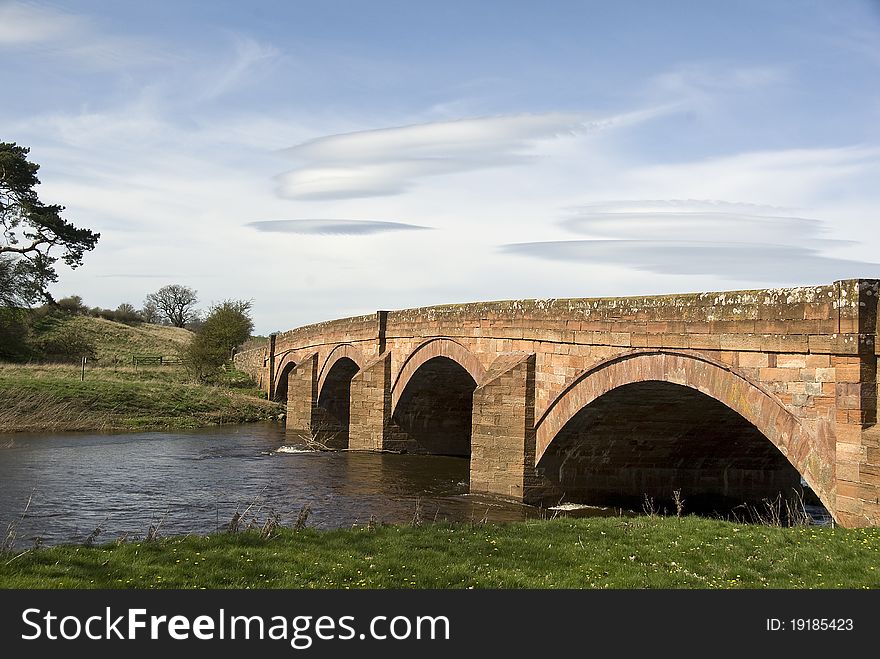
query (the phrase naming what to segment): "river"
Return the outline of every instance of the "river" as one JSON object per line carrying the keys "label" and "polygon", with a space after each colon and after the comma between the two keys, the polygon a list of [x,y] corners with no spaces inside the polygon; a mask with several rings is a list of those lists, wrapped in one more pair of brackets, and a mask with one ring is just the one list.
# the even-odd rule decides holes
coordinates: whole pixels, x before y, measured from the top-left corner
{"label": "river", "polygon": [[305,452],[297,448],[297,440],[275,424],[251,424],[189,431],[114,434],[68,433],[49,435],[13,434],[0,435],[0,535],[12,524],[18,546],[82,542],[99,530],[94,542],[143,538],[151,526],[158,526],[160,535],[207,534],[227,525],[237,510],[248,521],[263,521],[271,514],[278,514],[286,527],[294,524],[302,508],[309,506],[308,527],[334,528],[373,523],[411,523],[416,515],[425,521],[512,521],[541,515],[536,508],[468,494],[468,461],[464,458],[342,452]]}

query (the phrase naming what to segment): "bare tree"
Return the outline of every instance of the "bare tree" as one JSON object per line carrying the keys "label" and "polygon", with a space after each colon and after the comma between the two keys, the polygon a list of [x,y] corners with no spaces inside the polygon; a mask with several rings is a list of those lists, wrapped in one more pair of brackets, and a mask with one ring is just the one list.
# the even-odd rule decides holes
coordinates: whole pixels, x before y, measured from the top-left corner
{"label": "bare tree", "polygon": [[197,315],[195,305],[198,301],[197,292],[193,289],[181,285],[173,284],[164,286],[156,292],[148,295],[145,301],[145,308],[149,304],[154,304],[160,315],[167,319],[173,326],[183,327]]}

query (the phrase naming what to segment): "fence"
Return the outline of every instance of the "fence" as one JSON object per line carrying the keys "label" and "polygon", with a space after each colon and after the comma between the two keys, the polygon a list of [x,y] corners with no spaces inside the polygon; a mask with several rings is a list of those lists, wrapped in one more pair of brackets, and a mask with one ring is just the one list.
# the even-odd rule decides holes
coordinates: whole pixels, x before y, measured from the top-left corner
{"label": "fence", "polygon": [[132,363],[135,367],[142,366],[153,366],[176,365],[185,365],[189,362],[178,357],[169,357],[158,355],[141,355],[139,356],[132,356]]}

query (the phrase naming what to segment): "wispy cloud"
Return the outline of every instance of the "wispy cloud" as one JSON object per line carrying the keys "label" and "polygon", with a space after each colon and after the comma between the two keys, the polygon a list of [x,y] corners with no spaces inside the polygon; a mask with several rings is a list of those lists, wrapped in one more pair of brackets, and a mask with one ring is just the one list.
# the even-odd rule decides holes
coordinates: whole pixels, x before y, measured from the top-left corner
{"label": "wispy cloud", "polygon": [[817,219],[764,214],[778,209],[751,204],[696,200],[632,200],[607,202],[575,209],[561,224],[568,229],[598,239],[518,243],[502,246],[502,252],[551,260],[624,267],[658,274],[705,275],[743,281],[801,283],[839,278],[880,274],[880,264],[825,256],[821,250],[848,243],[825,237],[826,223]]}
{"label": "wispy cloud", "polygon": [[821,220],[780,214],[786,209],[762,205],[703,200],[637,200],[605,202],[571,209],[569,217],[560,223],[565,228],[575,233],[592,237],[643,240],[665,240],[672,236],[687,237],[692,241],[727,241],[733,236],[737,242],[752,243],[785,243],[794,239],[803,244],[822,246],[848,243],[825,238],[826,226]]}
{"label": "wispy cloud", "polygon": [[82,19],[70,14],[29,3],[17,2],[0,4],[0,46],[14,46],[52,42],[69,36],[84,28],[85,23]]}
{"label": "wispy cloud", "polygon": [[298,168],[279,176],[279,195],[293,199],[338,199],[395,195],[408,191],[419,178],[532,162],[537,156],[539,142],[600,130],[650,116],[650,111],[597,119],[584,113],[552,113],[497,116],[428,123],[325,136],[287,149],[284,153],[303,162]]}
{"label": "wispy cloud", "polygon": [[718,63],[692,62],[656,75],[649,84],[657,90],[673,94],[689,96],[695,94],[730,92],[745,92],[786,83],[790,77],[790,73],[785,67],[777,66],[736,67]]}
{"label": "wispy cloud", "polygon": [[22,2],[11,2],[0,5],[0,49],[14,49],[19,52],[37,54],[41,57],[50,57],[64,66],[73,64],[77,67],[100,71],[129,69],[134,66],[154,64],[160,62],[170,62],[172,58],[166,49],[157,46],[155,41],[141,37],[108,33],[102,30],[86,15],[71,13],[55,7]]}
{"label": "wispy cloud", "polygon": [[246,225],[262,232],[303,234],[310,235],[370,235],[395,231],[428,230],[432,228],[430,227],[397,222],[370,220],[333,219],[305,219],[301,220],[275,220],[250,222]]}
{"label": "wispy cloud", "polygon": [[281,51],[274,46],[243,35],[233,35],[233,55],[231,61],[225,63],[220,74],[208,79],[209,83],[200,96],[200,100],[205,101],[213,100],[235,89],[244,81],[253,76],[260,66],[268,64],[278,59],[281,55]]}

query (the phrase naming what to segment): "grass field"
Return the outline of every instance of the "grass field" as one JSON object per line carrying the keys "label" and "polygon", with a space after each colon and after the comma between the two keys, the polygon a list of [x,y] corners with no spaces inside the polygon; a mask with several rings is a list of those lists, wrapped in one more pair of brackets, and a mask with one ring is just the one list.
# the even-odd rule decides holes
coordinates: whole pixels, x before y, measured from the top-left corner
{"label": "grass field", "polygon": [[231,386],[213,386],[191,382],[182,367],[142,367],[136,371],[133,367],[99,367],[87,368],[84,382],[79,367],[68,365],[28,365],[0,364],[0,432],[97,430],[101,431],[179,429],[199,427],[207,425],[259,421],[275,418],[284,411],[283,406],[266,400],[244,374],[231,372],[226,379]]}
{"label": "grass field", "polygon": [[278,535],[265,540],[259,532],[223,533],[205,537],[176,537],[147,542],[45,548],[0,556],[0,588],[597,588],[880,588],[880,528],[855,530],[811,526],[790,528],[748,525],[694,517],[654,517],[559,519],[502,524],[473,524],[369,527],[332,531],[278,529]]}
{"label": "grass field", "polygon": [[0,363],[0,432],[98,430],[103,431],[180,429],[216,424],[260,421],[275,418],[285,410],[280,405],[267,401],[244,373],[228,372],[219,386],[196,384],[182,366],[131,366],[133,356],[147,355],[176,357],[179,349],[188,343],[193,334],[186,329],[146,324],[131,326],[99,318],[77,316],[62,321],[88,337],[95,348],[96,359],[87,363],[84,381],[80,365],[70,364],[22,364]]}

